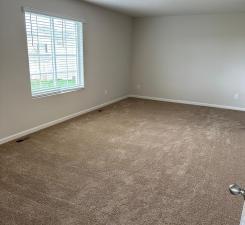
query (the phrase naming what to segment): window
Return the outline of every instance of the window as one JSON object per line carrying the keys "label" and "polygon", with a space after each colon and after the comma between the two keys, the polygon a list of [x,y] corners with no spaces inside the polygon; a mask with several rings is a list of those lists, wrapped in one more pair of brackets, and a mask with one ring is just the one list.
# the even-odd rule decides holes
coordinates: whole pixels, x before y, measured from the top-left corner
{"label": "window", "polygon": [[30,78],[31,86],[32,96],[38,96],[43,95],[56,94],[78,89],[84,87],[83,55],[83,30],[82,23],[76,21],[44,15],[25,10],[25,18],[27,39],[29,63]]}

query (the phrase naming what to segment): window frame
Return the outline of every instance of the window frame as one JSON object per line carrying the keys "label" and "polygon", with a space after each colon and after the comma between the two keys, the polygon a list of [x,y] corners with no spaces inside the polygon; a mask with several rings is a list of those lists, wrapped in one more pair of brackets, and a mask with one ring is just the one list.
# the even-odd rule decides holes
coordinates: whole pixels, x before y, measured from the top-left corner
{"label": "window frame", "polygon": [[[31,91],[31,95],[33,99],[39,98],[56,95],[72,92],[78,91],[84,89],[85,87],[85,75],[84,54],[84,24],[88,22],[82,19],[75,19],[70,17],[58,15],[54,13],[50,13],[45,11],[22,6],[21,9],[24,19],[25,38],[26,44],[26,49],[28,65],[29,82],[29,86]],[[79,84],[79,85],[73,87],[69,87],[62,89],[56,88],[48,90],[48,89],[42,92],[36,93],[38,94],[33,93],[31,83],[31,79],[30,64],[29,57],[28,40],[25,14],[26,12],[28,13],[32,13],[54,18],[72,21],[77,23],[81,23],[80,37],[79,50],[78,48],[79,56],[79,60],[80,62],[79,67],[81,68],[82,66],[82,70],[80,68]]]}

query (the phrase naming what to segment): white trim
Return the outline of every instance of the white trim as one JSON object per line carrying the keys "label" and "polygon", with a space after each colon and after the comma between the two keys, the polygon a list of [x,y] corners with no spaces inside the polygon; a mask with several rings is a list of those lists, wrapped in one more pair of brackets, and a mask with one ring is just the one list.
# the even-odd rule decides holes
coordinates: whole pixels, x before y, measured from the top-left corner
{"label": "white trim", "polygon": [[245,204],[244,202],[243,209],[241,216],[240,225],[245,225]]}
{"label": "white trim", "polygon": [[0,139],[0,145],[5,143],[19,138],[30,134],[49,127],[63,122],[79,116],[98,109],[109,105],[128,98],[129,97],[142,99],[159,101],[176,103],[192,105],[203,106],[217,108],[233,110],[241,111],[245,111],[245,108],[229,106],[220,105],[205,103],[195,102],[183,100],[178,100],[170,99],[155,97],[136,95],[128,95],[121,97],[108,102],[104,103],[101,104],[88,109],[83,110],[77,113],[72,114],[44,124],[42,124],[36,127],[17,133],[4,138]]}
{"label": "white trim", "polygon": [[32,95],[32,99],[37,99],[46,97],[50,97],[51,96],[63,94],[71,92],[79,91],[84,89],[86,87],[82,86],[79,86],[75,87],[67,89],[52,91],[46,92],[41,94],[41,93],[34,95]]}
{"label": "white trim", "polygon": [[120,101],[128,98],[128,96],[122,96],[124,97],[117,98],[108,102],[106,102],[88,109],[83,110],[79,112],[72,114],[69,115],[50,122],[46,123],[40,125],[24,131],[14,134],[4,138],[0,139],[0,145],[14,140],[19,138],[30,134],[38,131],[49,127],[63,122],[79,116],[87,113],[104,107]]}
{"label": "white trim", "polygon": [[152,100],[159,101],[175,103],[186,104],[191,105],[202,106],[216,108],[226,109],[240,111],[245,111],[245,108],[239,107],[230,106],[222,105],[213,104],[197,102],[190,101],[184,100],[177,100],[164,98],[154,97],[147,96],[135,95],[129,95],[129,97],[137,98],[142,99]]}
{"label": "white trim", "polygon": [[76,18],[78,19],[69,16],[65,16],[61,14],[48,12],[44,10],[36,9],[30,7],[22,6],[21,5],[21,9],[22,13],[26,12],[30,12],[36,14],[40,14],[52,17],[59,18],[60,18],[73,21],[77,22],[81,22],[81,23],[85,24],[87,23],[86,19]]}

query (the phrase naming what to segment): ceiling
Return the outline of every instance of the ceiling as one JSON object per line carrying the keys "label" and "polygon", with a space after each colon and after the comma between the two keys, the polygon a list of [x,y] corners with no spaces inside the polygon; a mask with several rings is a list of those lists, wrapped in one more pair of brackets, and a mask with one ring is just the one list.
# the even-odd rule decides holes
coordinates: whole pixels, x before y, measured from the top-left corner
{"label": "ceiling", "polygon": [[241,12],[245,12],[245,0],[83,0],[85,1],[115,10],[137,17],[147,16],[168,15],[191,14],[214,13],[220,13]]}

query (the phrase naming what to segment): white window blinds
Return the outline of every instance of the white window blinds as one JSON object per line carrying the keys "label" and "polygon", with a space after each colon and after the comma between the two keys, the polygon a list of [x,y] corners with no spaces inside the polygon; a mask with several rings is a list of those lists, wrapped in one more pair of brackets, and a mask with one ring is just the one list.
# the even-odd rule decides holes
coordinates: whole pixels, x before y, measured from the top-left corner
{"label": "white window blinds", "polygon": [[33,96],[46,95],[57,93],[60,93],[84,87],[83,55],[83,28],[81,22],[34,13],[35,12],[25,11],[25,16],[28,51],[31,88]]}

